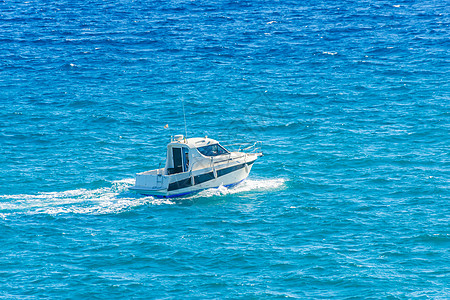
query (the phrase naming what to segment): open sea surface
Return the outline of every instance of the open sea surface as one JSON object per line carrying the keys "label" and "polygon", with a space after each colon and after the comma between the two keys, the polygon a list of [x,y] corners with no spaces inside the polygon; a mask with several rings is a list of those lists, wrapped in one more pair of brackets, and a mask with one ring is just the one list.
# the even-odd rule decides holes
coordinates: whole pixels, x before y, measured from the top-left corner
{"label": "open sea surface", "polygon": [[[224,299],[299,299],[450,299],[450,6],[448,1],[317,1],[206,0],[194,1],[0,0],[0,299]],[[221,188],[171,200],[140,196],[127,189],[134,184],[134,173],[157,168],[165,158],[165,148],[172,135],[185,133],[182,104],[186,107],[187,136],[209,136],[227,145],[261,140],[265,156],[256,162],[248,179],[234,189]]]}

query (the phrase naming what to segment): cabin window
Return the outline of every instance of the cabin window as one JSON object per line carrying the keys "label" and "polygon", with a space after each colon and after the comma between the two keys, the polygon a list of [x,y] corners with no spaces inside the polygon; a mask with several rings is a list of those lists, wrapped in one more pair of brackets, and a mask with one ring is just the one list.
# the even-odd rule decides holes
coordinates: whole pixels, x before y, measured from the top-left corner
{"label": "cabin window", "polygon": [[184,172],[187,172],[189,168],[189,150],[187,148],[183,147],[182,149],[183,153],[183,162]]}
{"label": "cabin window", "polygon": [[172,152],[173,168],[168,168],[168,175],[176,174],[178,173],[187,172],[189,168],[189,152],[188,148],[182,147],[183,148],[173,147]]}
{"label": "cabin window", "polygon": [[212,144],[214,145],[210,145],[197,148],[200,153],[206,156],[216,156],[229,153],[228,151],[218,144]]}
{"label": "cabin window", "polygon": [[172,148],[173,164],[173,169],[172,169],[170,174],[174,174],[183,172],[183,160],[182,155],[181,148],[174,148],[176,147]]}

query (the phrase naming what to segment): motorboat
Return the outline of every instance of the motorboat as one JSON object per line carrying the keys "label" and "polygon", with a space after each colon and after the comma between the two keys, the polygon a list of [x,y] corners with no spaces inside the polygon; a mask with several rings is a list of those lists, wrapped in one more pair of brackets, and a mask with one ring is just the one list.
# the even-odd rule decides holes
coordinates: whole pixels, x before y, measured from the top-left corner
{"label": "motorboat", "polygon": [[241,150],[241,148],[233,152],[228,150],[217,141],[208,137],[200,138],[187,138],[182,135],[177,135],[171,138],[171,142],[167,146],[167,151],[165,167],[136,174],[136,178],[135,185],[129,189],[143,195],[161,197],[178,197],[197,192],[206,189],[213,188],[217,188],[221,186],[227,187],[231,187],[241,182],[247,178],[256,159],[263,155],[260,151],[260,143],[256,143]]}

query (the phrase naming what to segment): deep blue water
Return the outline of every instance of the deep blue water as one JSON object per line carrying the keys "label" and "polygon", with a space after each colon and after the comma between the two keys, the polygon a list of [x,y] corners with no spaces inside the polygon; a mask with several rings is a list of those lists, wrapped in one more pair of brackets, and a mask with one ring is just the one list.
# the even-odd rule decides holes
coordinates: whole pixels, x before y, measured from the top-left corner
{"label": "deep blue water", "polygon": [[[22,299],[45,298],[115,299],[144,298],[243,298],[247,299],[300,298],[444,299],[450,297],[450,27],[450,7],[447,1],[127,1],[28,1],[0,0],[0,298]],[[264,156],[255,164],[248,180],[234,189],[209,190],[193,196],[169,201],[140,196],[128,191],[135,173],[155,168],[165,159],[165,147],[171,135],[185,133],[181,102],[185,105],[188,136],[209,136],[227,144],[262,140]]]}

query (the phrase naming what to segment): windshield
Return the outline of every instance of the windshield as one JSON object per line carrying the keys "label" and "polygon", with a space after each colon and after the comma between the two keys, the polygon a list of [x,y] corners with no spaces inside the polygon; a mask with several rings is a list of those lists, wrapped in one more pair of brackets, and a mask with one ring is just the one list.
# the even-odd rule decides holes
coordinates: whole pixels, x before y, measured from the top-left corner
{"label": "windshield", "polygon": [[200,153],[206,156],[216,156],[224,154],[228,154],[229,152],[223,148],[223,147],[218,144],[212,144],[214,145],[210,145],[197,148]]}

